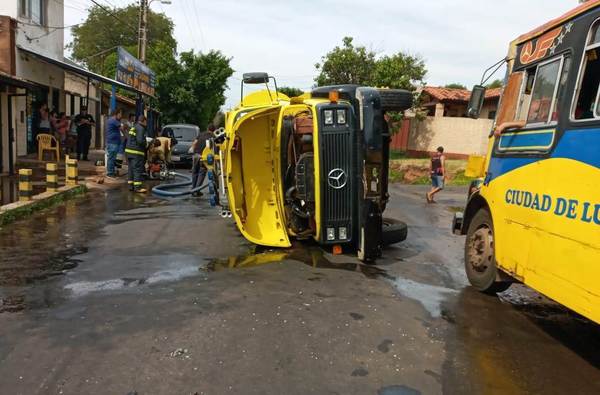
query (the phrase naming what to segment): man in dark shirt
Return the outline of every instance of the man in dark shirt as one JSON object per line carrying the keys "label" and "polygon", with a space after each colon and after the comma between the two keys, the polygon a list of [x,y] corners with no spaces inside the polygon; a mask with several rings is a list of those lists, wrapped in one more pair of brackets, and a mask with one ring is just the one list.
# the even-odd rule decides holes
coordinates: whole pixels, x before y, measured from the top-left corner
{"label": "man in dark shirt", "polygon": [[122,113],[121,109],[115,109],[106,123],[106,155],[107,153],[106,173],[107,177],[117,177],[116,165],[117,155],[120,149],[122,140],[121,133],[122,124],[121,123]]}
{"label": "man in dark shirt", "polygon": [[87,113],[87,106],[81,106],[81,113],[75,117],[74,121],[77,126],[77,159],[80,160],[89,161],[88,156],[89,148],[91,140],[91,131],[92,127],[95,123],[94,119],[91,115]]}

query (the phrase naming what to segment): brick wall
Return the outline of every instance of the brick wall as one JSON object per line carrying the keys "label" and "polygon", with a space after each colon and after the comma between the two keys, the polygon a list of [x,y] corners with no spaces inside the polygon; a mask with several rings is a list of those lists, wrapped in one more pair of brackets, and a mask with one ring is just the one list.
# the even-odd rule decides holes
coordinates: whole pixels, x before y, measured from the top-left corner
{"label": "brick wall", "polygon": [[0,16],[0,72],[2,72],[11,75],[15,75],[15,37],[14,32],[16,28],[16,22],[7,16]]}

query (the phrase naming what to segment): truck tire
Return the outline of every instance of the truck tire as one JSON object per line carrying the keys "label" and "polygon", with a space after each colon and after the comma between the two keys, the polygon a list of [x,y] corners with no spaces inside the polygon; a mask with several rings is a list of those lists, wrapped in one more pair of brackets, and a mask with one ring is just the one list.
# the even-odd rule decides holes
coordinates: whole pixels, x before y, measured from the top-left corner
{"label": "truck tire", "polygon": [[502,292],[509,288],[512,282],[507,281],[500,281],[499,271],[495,257],[494,230],[491,215],[487,209],[480,209],[474,216],[469,225],[466,238],[465,247],[465,268],[468,279],[471,285],[479,291],[488,294],[494,294]]}
{"label": "truck tire", "polygon": [[398,89],[379,89],[379,92],[381,100],[382,109],[385,111],[390,111],[399,112],[404,111],[411,108],[413,101],[413,97],[412,93],[406,90]]}
{"label": "truck tire", "polygon": [[394,219],[388,218],[383,218],[382,238],[382,242],[383,246],[387,246],[404,241],[407,237],[407,227],[406,223]]}

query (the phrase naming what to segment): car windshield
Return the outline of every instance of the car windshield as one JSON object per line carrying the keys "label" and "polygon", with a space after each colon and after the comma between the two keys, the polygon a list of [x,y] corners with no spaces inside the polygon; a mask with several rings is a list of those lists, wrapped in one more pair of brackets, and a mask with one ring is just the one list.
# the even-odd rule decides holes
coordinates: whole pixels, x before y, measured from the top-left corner
{"label": "car windshield", "polygon": [[184,141],[192,141],[196,138],[197,134],[197,129],[193,127],[171,127],[174,133],[175,138]]}

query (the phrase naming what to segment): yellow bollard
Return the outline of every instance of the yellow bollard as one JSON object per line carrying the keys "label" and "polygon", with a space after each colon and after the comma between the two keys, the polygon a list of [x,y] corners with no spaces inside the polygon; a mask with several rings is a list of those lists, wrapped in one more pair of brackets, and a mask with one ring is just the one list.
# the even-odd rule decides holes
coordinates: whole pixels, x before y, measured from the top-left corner
{"label": "yellow bollard", "polygon": [[78,161],[74,159],[67,159],[66,164],[66,181],[67,185],[77,185],[78,183]]}
{"label": "yellow bollard", "polygon": [[56,192],[58,188],[58,174],[57,176],[58,165],[55,163],[46,163],[46,192]]}
{"label": "yellow bollard", "polygon": [[31,179],[32,173],[32,169],[19,169],[19,201],[30,201],[32,197],[33,191]]}

